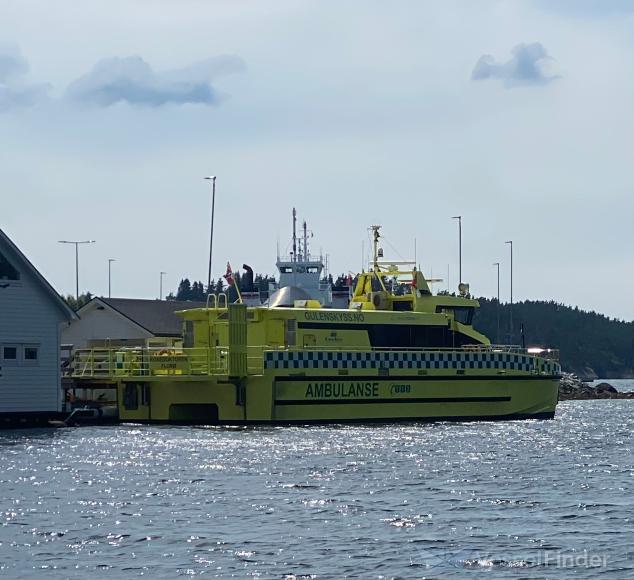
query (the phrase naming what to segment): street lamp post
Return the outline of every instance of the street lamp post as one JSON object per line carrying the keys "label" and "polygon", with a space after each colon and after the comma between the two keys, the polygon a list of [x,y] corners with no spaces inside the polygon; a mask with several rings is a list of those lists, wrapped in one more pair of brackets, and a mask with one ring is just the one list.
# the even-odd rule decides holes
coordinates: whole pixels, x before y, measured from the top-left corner
{"label": "street lamp post", "polygon": [[458,219],[459,233],[459,284],[462,284],[462,241],[461,224],[462,216],[461,215],[457,216],[453,216],[452,219]]}
{"label": "street lamp post", "polygon": [[116,261],[116,259],[109,258],[108,261],[108,297],[111,298],[111,266],[112,262]]}
{"label": "street lamp post", "polygon": [[513,320],[513,241],[509,240],[504,243],[509,244],[510,248],[510,300],[509,323],[509,331],[511,342],[512,343],[514,335]]}
{"label": "street lamp post", "polygon": [[79,307],[79,259],[78,248],[80,244],[88,244],[95,243],[95,240],[76,241],[60,240],[59,243],[68,244],[75,244],[75,254],[76,276],[76,306]]}
{"label": "street lamp post", "polygon": [[167,272],[161,271],[160,274],[160,291],[159,300],[162,300],[163,296],[163,276],[168,273]]}
{"label": "street lamp post", "polygon": [[208,176],[203,179],[212,181],[212,199],[211,214],[210,237],[209,255],[208,278],[207,290],[209,293],[211,284],[212,262],[213,237],[214,221],[215,198],[216,180],[216,176]]}
{"label": "street lamp post", "polygon": [[500,345],[500,263],[498,262],[492,264],[497,267],[497,302],[496,317],[497,321],[496,339],[496,343]]}

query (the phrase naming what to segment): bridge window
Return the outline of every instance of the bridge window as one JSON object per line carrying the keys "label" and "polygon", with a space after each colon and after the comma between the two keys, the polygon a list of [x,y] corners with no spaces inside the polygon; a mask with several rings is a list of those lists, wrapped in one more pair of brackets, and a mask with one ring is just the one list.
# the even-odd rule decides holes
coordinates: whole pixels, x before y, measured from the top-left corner
{"label": "bridge window", "polygon": [[471,325],[473,321],[474,311],[474,307],[456,307],[440,305],[436,307],[436,313],[445,313],[449,314],[453,312],[455,320],[460,323],[467,325]]}
{"label": "bridge window", "polygon": [[280,267],[280,272],[284,274],[294,273],[293,272],[293,268],[288,266],[282,266],[284,267]]}
{"label": "bridge window", "polygon": [[458,322],[466,325],[470,325],[473,319],[474,309],[473,307],[454,307],[454,319]]}

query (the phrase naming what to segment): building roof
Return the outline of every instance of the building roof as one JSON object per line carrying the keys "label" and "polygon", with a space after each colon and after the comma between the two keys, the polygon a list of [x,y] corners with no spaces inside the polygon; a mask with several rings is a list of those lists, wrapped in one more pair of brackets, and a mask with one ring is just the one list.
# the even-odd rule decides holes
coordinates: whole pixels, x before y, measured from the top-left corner
{"label": "building roof", "polygon": [[42,275],[28,259],[12,241],[4,231],[0,228],[0,245],[6,245],[14,255],[15,259],[34,277],[46,294],[51,300],[62,312],[68,320],[78,319],[77,315],[67,304],[60,295]]}
{"label": "building roof", "polygon": [[90,302],[82,307],[77,313],[81,316],[82,311],[90,304],[96,301],[101,303],[105,306],[111,308],[143,328],[155,336],[182,336],[182,319],[175,315],[174,311],[206,307],[205,302],[156,300],[146,299],[111,298],[96,297]]}

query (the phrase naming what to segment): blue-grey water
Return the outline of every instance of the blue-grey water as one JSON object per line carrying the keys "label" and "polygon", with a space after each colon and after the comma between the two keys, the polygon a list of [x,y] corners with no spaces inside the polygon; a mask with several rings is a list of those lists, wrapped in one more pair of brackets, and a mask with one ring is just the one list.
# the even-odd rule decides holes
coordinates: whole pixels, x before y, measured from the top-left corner
{"label": "blue-grey water", "polygon": [[177,576],[291,578],[634,578],[634,458],[632,451],[634,400],[562,402],[555,421],[532,421],[295,428],[199,428],[124,426],[0,432],[0,518],[0,576],[11,578],[173,578]]}

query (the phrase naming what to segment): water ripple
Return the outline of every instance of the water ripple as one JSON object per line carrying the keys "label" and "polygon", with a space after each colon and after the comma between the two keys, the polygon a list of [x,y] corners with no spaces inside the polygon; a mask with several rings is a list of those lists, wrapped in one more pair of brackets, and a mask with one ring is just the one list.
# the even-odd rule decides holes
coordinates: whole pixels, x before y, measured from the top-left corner
{"label": "water ripple", "polygon": [[375,578],[461,578],[481,572],[492,578],[596,578],[634,578],[634,556],[630,545],[634,506],[631,500],[634,472],[631,437],[634,426],[632,401],[563,402],[554,421],[377,426],[216,428],[148,427],[129,426],[0,432],[0,575],[30,579],[45,571],[50,577],[85,578],[96,572],[107,578],[196,576],[307,579],[350,577]]}

